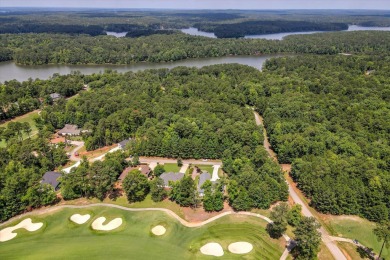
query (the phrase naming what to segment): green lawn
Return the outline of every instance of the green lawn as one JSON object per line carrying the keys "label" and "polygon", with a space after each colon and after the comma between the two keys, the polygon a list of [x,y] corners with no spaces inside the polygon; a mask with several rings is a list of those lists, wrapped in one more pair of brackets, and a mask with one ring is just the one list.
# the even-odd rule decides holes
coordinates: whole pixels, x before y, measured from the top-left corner
{"label": "green lawn", "polygon": [[[30,124],[32,131],[30,135],[32,136],[38,133],[38,130],[35,123],[33,119],[34,117],[38,116],[38,112],[37,111],[33,111],[24,115],[11,120],[11,121],[8,121],[2,124],[0,124],[0,127],[7,127],[8,123],[12,121],[15,122],[19,122],[24,123],[22,122],[27,122]],[[5,147],[6,145],[5,141],[0,141],[0,147]],[[27,135],[23,135],[23,138],[27,138],[28,137]]]}
{"label": "green lawn", "polygon": [[[373,248],[375,253],[379,254],[382,243],[377,241],[376,237],[373,232],[375,225],[374,223],[364,219],[357,217],[333,217],[326,221],[327,226],[328,225],[335,235],[352,239],[356,239],[364,245],[370,248]],[[385,259],[390,259],[390,250],[385,248],[384,247],[382,255]]]}
{"label": "green lawn", "polygon": [[164,164],[165,173],[166,172],[175,172],[175,173],[179,172],[179,171],[181,167],[180,167],[175,163],[168,163]]}
{"label": "green lawn", "polygon": [[210,173],[211,174],[213,173],[213,169],[212,165],[195,165],[203,171],[206,171]]}
{"label": "green lawn", "polygon": [[[213,259],[213,257],[202,255],[199,251],[200,247],[209,242],[219,242],[224,249],[225,255],[220,259],[279,259],[284,249],[281,240],[270,239],[265,230],[265,222],[257,218],[245,216],[227,216],[199,228],[187,228],[166,214],[158,212],[130,212],[118,209],[103,207],[93,207],[86,209],[64,209],[52,214],[32,216],[33,220],[45,223],[43,228],[35,232],[28,232],[24,230],[18,230],[18,236],[12,240],[0,243],[1,259],[147,259]],[[122,217],[124,222],[117,230],[108,232],[92,230],[90,226],[93,220],[103,215],[109,220],[116,217]],[[254,245],[253,251],[245,255],[235,255],[228,252],[227,248],[228,244],[236,241],[247,241]],[[84,214],[88,213],[93,216],[86,224],[80,225],[75,224],[68,219],[74,213]],[[159,224],[166,227],[167,233],[159,238],[150,233],[151,228]],[[17,224],[19,220],[11,224]]]}

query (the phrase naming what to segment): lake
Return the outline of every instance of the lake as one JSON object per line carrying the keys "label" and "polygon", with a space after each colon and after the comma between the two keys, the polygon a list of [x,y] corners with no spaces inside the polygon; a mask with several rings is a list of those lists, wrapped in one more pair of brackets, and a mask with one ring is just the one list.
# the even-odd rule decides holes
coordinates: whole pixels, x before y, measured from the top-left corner
{"label": "lake", "polygon": [[[306,32],[308,31],[304,32],[296,32],[276,33],[272,34],[252,35],[247,35],[243,38],[252,39],[258,39],[277,40],[281,40],[285,37],[289,35],[305,34],[322,33],[327,32],[325,31],[312,31]],[[185,33],[192,35],[209,37],[210,38],[216,38],[215,34],[202,31],[200,31],[196,28],[191,28],[187,29],[181,29],[182,32]],[[386,31],[390,31],[390,27],[366,27],[354,25],[350,25],[347,31],[360,31],[367,30]]]}
{"label": "lake", "polygon": [[55,73],[63,74],[68,74],[74,71],[79,71],[83,74],[90,74],[102,72],[107,69],[111,69],[120,72],[124,72],[131,71],[135,72],[148,69],[154,69],[167,68],[169,69],[180,66],[195,67],[200,67],[218,64],[236,63],[251,66],[261,70],[263,63],[268,59],[274,57],[280,57],[286,55],[266,55],[262,56],[233,56],[212,58],[190,59],[172,62],[160,63],[153,63],[143,62],[126,65],[113,65],[109,64],[105,65],[44,65],[22,66],[17,65],[12,61],[4,62],[0,62],[0,82],[8,81],[14,79],[20,81],[24,81],[30,78],[35,79],[37,78],[42,79],[47,79]]}
{"label": "lake", "polygon": [[111,32],[107,31],[107,33],[106,31],[107,35],[114,36],[118,38],[125,37],[127,33],[128,32],[118,32],[120,33],[116,32]]}

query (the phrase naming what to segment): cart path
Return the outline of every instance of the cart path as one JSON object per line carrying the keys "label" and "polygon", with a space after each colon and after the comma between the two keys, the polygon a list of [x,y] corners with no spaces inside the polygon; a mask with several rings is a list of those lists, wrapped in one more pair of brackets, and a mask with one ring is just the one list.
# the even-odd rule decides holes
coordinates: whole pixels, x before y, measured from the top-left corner
{"label": "cart path", "polygon": [[[332,239],[326,230],[322,226],[319,230],[323,242],[328,248],[331,253],[336,260],[348,260],[337,245],[334,239]],[[263,126],[264,142],[264,147],[268,153],[269,157],[273,159],[274,161],[278,162],[276,153],[272,150],[269,142],[266,130],[264,126],[263,119],[257,112],[254,112],[255,120],[257,125]],[[302,214],[307,217],[312,217],[316,218],[311,212],[308,207],[301,199],[293,188],[291,184],[286,180],[288,187],[290,196],[296,204],[300,204],[302,207]],[[283,165],[283,169],[291,169],[291,165]]]}

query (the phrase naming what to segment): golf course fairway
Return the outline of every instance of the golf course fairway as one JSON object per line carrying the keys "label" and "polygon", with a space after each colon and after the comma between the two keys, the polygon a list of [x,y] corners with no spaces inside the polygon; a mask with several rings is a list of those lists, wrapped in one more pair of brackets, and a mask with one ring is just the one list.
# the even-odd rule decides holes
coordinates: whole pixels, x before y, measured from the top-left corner
{"label": "golf course fairway", "polygon": [[[235,215],[228,215],[200,227],[186,227],[168,215],[162,212],[131,212],[114,208],[100,207],[74,209],[66,208],[53,212],[39,215],[33,214],[28,216],[35,222],[43,222],[43,227],[33,233],[22,229],[14,230],[18,234],[14,239],[0,243],[0,249],[1,259],[212,259],[213,257],[202,255],[199,249],[208,242],[217,242],[223,247],[224,255],[219,259],[279,259],[283,252],[284,238],[279,240],[271,239],[265,230],[266,222],[261,219],[249,216]],[[91,228],[91,224],[99,217],[104,217],[109,221],[116,218],[123,218],[123,223],[117,229],[109,231],[96,231]],[[229,252],[228,245],[238,241],[247,241],[253,245],[253,249],[250,253],[243,255],[236,255]],[[90,214],[91,218],[85,223],[80,225],[73,222],[69,218],[74,214]],[[154,236],[150,229],[160,224],[166,228],[166,233],[162,236]],[[25,218],[20,218],[0,228],[0,230],[18,223]]]}

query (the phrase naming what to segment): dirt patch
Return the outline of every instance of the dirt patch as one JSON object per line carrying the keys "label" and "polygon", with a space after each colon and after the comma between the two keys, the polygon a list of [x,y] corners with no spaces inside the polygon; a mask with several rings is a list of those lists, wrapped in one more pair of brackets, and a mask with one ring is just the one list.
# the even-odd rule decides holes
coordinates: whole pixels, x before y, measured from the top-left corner
{"label": "dirt patch", "polygon": [[79,156],[81,159],[84,155],[85,156],[88,158],[94,158],[106,153],[110,150],[117,146],[115,143],[114,145],[108,146],[103,147],[96,150],[90,151],[79,151]]}
{"label": "dirt patch", "polygon": [[233,211],[233,209],[229,206],[227,202],[224,203],[224,208],[222,211],[216,212],[207,212],[202,208],[197,208],[195,209],[187,207],[183,208],[182,208],[184,215],[184,219],[188,221],[189,222],[193,222],[195,223],[204,221],[219,214],[224,212]]}

